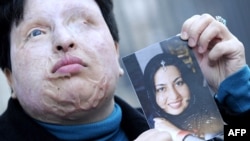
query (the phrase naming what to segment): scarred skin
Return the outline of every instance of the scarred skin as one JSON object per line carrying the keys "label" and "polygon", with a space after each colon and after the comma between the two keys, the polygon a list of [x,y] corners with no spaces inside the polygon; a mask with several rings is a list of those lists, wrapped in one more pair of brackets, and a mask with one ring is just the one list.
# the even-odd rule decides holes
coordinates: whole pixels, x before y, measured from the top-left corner
{"label": "scarred skin", "polygon": [[17,98],[22,106],[29,115],[38,120],[51,123],[70,124],[88,123],[98,121],[106,117],[112,112],[114,105],[113,96],[118,79],[123,73],[118,61],[119,57],[118,44],[115,43],[105,22],[98,6],[93,0],[73,0],[74,2],[66,0],[59,1],[27,0],[24,11],[24,18],[18,26],[13,25],[11,32],[11,49],[12,71],[8,76],[10,84],[14,91],[12,97]]}

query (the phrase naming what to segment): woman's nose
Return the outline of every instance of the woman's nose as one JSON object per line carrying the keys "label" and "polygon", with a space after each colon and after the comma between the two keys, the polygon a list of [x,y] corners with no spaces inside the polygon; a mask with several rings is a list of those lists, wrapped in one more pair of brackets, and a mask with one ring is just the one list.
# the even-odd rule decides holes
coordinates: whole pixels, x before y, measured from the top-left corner
{"label": "woman's nose", "polygon": [[58,27],[54,32],[54,46],[53,44],[54,48],[54,51],[59,52],[66,52],[70,50],[75,48],[76,46],[76,45],[73,34],[71,30],[65,27],[61,26],[62,27]]}
{"label": "woman's nose", "polygon": [[57,45],[56,48],[57,51],[61,51],[66,52],[70,49],[75,47],[73,46],[75,46],[73,42],[72,43],[69,42],[69,43],[62,44],[64,43],[60,44],[62,45]]}
{"label": "woman's nose", "polygon": [[171,99],[178,99],[178,98],[180,95],[177,90],[173,87],[170,87],[168,93],[168,97]]}

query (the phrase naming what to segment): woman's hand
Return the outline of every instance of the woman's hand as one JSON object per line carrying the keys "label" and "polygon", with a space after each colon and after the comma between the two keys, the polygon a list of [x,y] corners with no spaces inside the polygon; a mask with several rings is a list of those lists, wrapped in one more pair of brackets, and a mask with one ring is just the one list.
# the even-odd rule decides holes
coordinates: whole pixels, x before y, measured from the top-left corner
{"label": "woman's hand", "polygon": [[181,130],[167,120],[163,118],[154,118],[155,123],[154,124],[154,128],[159,130],[160,131],[166,131],[173,137],[175,137]]}
{"label": "woman's hand", "polygon": [[202,15],[196,15],[186,20],[183,24],[181,34],[181,38],[188,41],[188,45],[193,48],[195,54],[202,71],[208,83],[213,90],[217,93],[218,87],[225,78],[241,69],[246,63],[245,56],[245,52],[243,44],[231,33],[225,25],[218,21],[209,14],[204,14]]}
{"label": "woman's hand", "polygon": [[144,132],[136,139],[133,141],[173,141],[170,134],[169,133],[165,131],[161,131],[157,129],[151,129],[149,130],[148,130]]}
{"label": "woman's hand", "polygon": [[155,124],[154,123],[155,129],[156,129],[160,131],[169,133],[170,134],[173,141],[183,141],[183,140],[187,135],[191,135],[191,133],[187,131],[182,130],[177,127],[173,124],[167,120],[163,118],[154,118]]}

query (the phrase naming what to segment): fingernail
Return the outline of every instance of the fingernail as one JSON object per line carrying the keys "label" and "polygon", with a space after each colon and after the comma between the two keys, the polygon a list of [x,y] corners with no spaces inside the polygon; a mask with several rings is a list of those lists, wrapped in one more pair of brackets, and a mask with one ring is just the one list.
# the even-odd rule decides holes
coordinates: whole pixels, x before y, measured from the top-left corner
{"label": "fingernail", "polygon": [[198,51],[199,53],[203,53],[203,47],[202,46],[198,46]]}
{"label": "fingernail", "polygon": [[181,34],[181,38],[184,40],[187,40],[188,38],[188,34],[186,32],[182,32]]}
{"label": "fingernail", "polygon": [[193,38],[189,38],[188,42],[189,46],[193,47],[194,45],[195,47],[195,43],[196,44],[194,39]]}

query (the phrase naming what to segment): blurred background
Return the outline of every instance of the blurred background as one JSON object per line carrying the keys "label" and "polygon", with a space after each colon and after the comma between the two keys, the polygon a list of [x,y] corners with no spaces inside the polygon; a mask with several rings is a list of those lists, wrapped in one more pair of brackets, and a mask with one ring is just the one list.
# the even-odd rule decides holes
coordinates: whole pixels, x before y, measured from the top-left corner
{"label": "blurred background", "polygon": [[[196,14],[208,13],[215,16],[219,15],[227,20],[227,26],[233,34],[237,36],[240,41],[242,41],[245,46],[246,50],[247,63],[250,64],[250,24],[249,8],[250,4],[249,0],[200,0],[185,0],[187,1],[179,0],[113,0],[115,15],[119,29],[120,39],[120,58],[124,57],[136,51],[156,42],[158,42],[175,35],[179,33],[183,22],[188,18]],[[140,105],[126,72],[126,70],[124,76],[120,80],[115,94],[123,98],[129,103],[135,107],[139,107]],[[7,100],[10,96],[10,90],[2,72],[0,72],[0,113],[5,110],[7,104]],[[121,64],[123,68],[122,61]]]}

